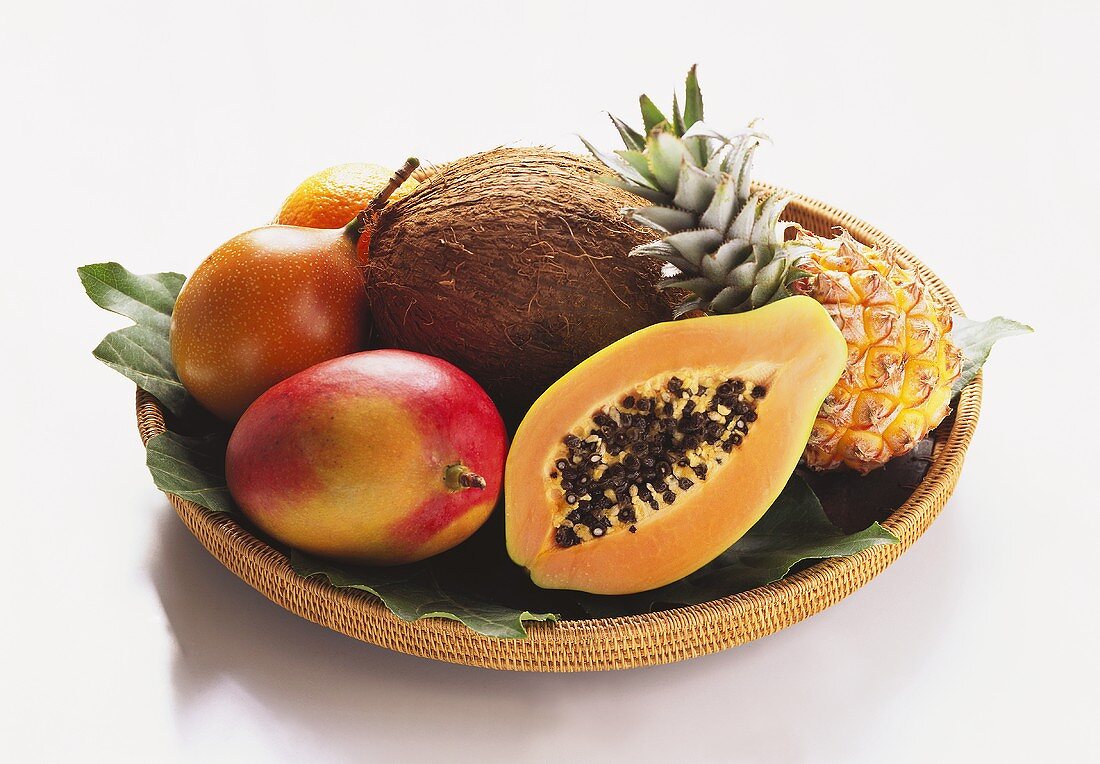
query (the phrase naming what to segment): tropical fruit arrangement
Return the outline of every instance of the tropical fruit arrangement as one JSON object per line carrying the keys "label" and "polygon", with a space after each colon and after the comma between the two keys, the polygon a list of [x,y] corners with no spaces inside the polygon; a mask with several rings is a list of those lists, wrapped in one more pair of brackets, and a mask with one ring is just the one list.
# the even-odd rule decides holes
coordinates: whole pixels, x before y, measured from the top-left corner
{"label": "tropical fruit arrangement", "polygon": [[[148,443],[148,464],[158,486],[214,512],[227,512],[288,555],[297,572],[374,593],[400,617],[447,616],[494,636],[523,636],[523,621],[639,612],[720,597],[780,578],[799,564],[897,540],[878,522],[905,497],[883,500],[882,485],[918,480],[927,459],[916,458],[999,338],[1028,328],[1002,318],[978,323],[953,314],[908,262],[843,230],[809,231],[784,216],[794,196],[753,182],[753,155],[767,139],[757,121],[733,133],[707,127],[694,66],[668,116],[642,95],[640,128],[611,117],[625,148],[608,152],[583,139],[591,157],[543,147],[497,148],[426,170],[413,158],[396,171],[360,162],[318,172],[291,192],[271,224],[248,230],[215,249],[187,279],[176,273],[134,275],[114,262],[83,267],[79,275],[93,301],[136,322],[106,338],[94,353],[154,396],[167,414],[169,430]],[[829,484],[881,514],[836,522],[814,492]]]}

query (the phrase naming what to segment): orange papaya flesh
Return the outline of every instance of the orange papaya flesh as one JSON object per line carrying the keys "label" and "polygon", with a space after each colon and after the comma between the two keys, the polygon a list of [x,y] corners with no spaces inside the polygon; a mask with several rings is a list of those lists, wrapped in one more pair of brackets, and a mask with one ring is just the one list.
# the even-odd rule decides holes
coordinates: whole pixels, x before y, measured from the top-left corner
{"label": "orange papaya flesh", "polygon": [[810,297],[792,297],[742,315],[702,317],[658,324],[636,332],[593,355],[555,383],[533,405],[519,427],[507,459],[505,478],[507,547],[513,561],[527,568],[535,585],[606,594],[636,593],[668,584],[697,570],[737,541],[772,505],[798,462],[821,404],[846,367],[847,345],[824,308]]}

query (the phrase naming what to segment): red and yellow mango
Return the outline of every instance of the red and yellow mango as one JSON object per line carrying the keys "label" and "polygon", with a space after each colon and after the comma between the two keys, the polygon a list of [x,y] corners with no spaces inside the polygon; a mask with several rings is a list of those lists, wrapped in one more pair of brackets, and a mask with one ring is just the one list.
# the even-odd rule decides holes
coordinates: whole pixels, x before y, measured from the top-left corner
{"label": "red and yellow mango", "polygon": [[312,554],[358,563],[392,565],[417,561],[449,549],[469,537],[489,517],[500,495],[507,437],[499,413],[485,392],[465,373],[441,359],[398,350],[366,351],[320,363],[275,385],[252,404],[238,422],[228,445],[226,468],[229,489],[242,511],[264,532],[286,544]]}

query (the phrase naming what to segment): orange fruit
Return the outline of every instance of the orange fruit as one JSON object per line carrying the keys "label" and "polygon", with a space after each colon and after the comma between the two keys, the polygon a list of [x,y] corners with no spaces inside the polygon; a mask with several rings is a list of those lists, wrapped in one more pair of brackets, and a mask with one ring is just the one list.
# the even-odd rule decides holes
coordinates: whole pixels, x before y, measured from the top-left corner
{"label": "orange fruit", "polygon": [[[358,212],[364,209],[371,200],[386,184],[394,174],[393,170],[371,163],[348,163],[330,167],[314,174],[301,183],[285,201],[274,222],[280,224],[317,228],[340,228],[349,224]],[[409,194],[418,184],[415,178],[410,178],[391,195],[389,204]]]}

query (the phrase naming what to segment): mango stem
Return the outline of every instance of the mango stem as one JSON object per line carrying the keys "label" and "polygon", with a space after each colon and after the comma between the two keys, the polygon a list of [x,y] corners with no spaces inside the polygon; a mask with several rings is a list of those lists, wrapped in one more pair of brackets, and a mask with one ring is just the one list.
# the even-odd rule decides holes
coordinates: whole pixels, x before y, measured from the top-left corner
{"label": "mango stem", "polygon": [[448,489],[453,492],[473,488],[480,490],[484,489],[488,483],[484,478],[460,463],[449,465],[445,470],[444,483]]}

